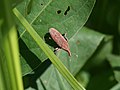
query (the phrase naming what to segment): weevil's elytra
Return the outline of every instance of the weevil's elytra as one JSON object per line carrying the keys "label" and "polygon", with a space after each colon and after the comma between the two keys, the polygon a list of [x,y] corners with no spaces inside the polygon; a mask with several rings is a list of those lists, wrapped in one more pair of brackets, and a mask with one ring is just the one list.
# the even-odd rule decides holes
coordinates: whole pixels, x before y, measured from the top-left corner
{"label": "weevil's elytra", "polygon": [[67,41],[62,35],[63,34],[60,34],[55,28],[51,28],[50,27],[49,32],[53,40],[56,42],[58,46],[68,52],[68,55],[71,56],[71,51],[70,53],[69,45]]}

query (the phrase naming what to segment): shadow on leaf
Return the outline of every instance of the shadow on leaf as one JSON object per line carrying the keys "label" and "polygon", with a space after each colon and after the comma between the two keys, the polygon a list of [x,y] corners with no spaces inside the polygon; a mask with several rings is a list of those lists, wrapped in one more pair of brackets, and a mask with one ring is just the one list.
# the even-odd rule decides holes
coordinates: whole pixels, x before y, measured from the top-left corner
{"label": "shadow on leaf", "polygon": [[[29,49],[23,41],[22,39],[19,39],[20,54],[21,54],[24,59],[25,59],[27,63],[32,69],[34,73],[32,74],[28,74],[24,76],[23,75],[23,80],[24,88],[26,89],[30,87],[34,88],[34,89],[38,90],[38,89],[36,81],[42,74],[43,73],[45,72],[47,68],[51,65],[51,61],[48,59],[43,62],[42,63],[40,59],[39,61],[39,59],[34,53],[29,50]],[[42,81],[40,81],[42,86],[43,86],[44,90],[46,90],[44,84],[43,85]]]}

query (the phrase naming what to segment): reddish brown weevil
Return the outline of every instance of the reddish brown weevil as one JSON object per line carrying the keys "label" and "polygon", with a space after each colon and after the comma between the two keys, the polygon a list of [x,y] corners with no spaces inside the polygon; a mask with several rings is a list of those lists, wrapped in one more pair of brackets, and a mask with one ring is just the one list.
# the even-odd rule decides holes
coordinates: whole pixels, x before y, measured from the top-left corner
{"label": "reddish brown weevil", "polygon": [[71,56],[71,53],[69,47],[68,41],[64,38],[60,32],[58,32],[55,28],[51,28],[50,27],[49,32],[53,40],[56,42],[59,47],[68,52],[68,55]]}

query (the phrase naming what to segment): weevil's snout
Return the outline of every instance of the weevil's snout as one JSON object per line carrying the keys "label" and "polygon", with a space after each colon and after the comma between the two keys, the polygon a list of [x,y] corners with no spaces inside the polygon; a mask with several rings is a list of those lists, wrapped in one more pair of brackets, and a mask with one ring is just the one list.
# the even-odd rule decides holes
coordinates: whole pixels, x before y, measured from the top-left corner
{"label": "weevil's snout", "polygon": [[70,50],[67,50],[69,56],[71,56],[71,54]]}

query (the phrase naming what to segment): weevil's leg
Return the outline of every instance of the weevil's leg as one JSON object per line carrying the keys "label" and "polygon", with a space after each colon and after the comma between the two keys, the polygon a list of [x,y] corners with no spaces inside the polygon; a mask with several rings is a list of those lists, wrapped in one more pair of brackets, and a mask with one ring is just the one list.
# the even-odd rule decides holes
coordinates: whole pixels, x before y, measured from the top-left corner
{"label": "weevil's leg", "polygon": [[68,41],[68,39],[66,35],[68,34],[66,33],[61,35],[65,38],[66,41]]}
{"label": "weevil's leg", "polygon": [[54,52],[56,56],[57,51],[58,51],[62,48],[56,47],[58,48],[55,48]]}

